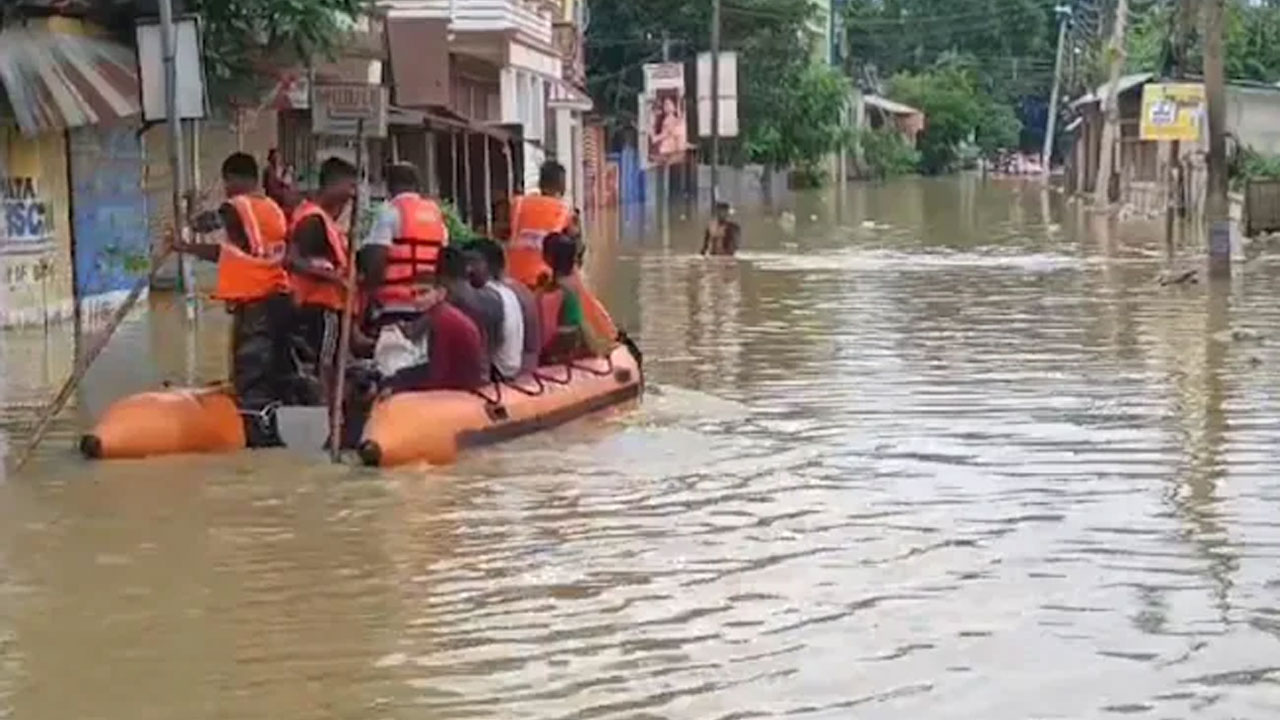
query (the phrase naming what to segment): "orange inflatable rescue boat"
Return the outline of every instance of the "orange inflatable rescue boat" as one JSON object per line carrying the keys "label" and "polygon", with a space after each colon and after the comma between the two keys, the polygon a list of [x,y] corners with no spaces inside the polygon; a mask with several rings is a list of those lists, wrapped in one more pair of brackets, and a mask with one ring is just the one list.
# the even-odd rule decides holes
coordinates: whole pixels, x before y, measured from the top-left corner
{"label": "orange inflatable rescue boat", "polygon": [[[366,465],[386,467],[416,462],[451,463],[461,449],[491,444],[555,426],[590,413],[639,398],[644,383],[638,353],[624,344],[615,348],[608,357],[584,359],[571,364],[542,367],[511,382],[486,385],[474,392],[454,391],[412,392],[392,395],[375,404],[366,423],[358,454]],[[226,388],[214,387],[202,389],[177,389],[143,393],[121,399],[109,407],[92,431],[81,438],[81,452],[90,459],[134,459],[176,454],[227,453],[247,447],[240,411]]]}

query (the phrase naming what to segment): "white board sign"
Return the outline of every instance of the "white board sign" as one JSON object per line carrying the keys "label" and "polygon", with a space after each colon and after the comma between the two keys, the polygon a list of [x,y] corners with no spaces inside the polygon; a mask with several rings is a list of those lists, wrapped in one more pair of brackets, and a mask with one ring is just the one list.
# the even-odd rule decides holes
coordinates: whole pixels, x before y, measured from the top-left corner
{"label": "white board sign", "polygon": [[[207,99],[202,54],[200,20],[194,16],[184,16],[173,21],[176,39],[175,58],[177,81],[177,112],[180,119],[204,119],[207,114]],[[135,27],[144,120],[151,122],[167,120],[164,64],[161,28],[156,19],[140,20]]]}
{"label": "white board sign", "polygon": [[353,136],[357,134],[358,121],[364,120],[363,133],[365,137],[382,138],[387,136],[388,110],[388,89],[382,86],[359,84],[315,84],[313,88],[311,108],[314,135],[330,135]]}
{"label": "white board sign", "polygon": [[[721,52],[718,71],[719,79],[719,133],[721,137],[735,137],[739,134],[738,113],[738,61],[736,51]],[[712,73],[710,52],[702,52],[697,57],[699,136],[704,137],[711,137],[711,77]]]}

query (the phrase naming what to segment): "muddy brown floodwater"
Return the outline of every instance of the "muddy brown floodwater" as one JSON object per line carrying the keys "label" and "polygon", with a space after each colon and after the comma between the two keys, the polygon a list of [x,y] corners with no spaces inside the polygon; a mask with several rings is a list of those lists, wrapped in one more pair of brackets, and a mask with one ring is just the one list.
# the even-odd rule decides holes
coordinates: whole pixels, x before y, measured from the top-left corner
{"label": "muddy brown floodwater", "polygon": [[[75,430],[113,397],[159,382],[216,380],[224,361],[225,315],[211,310],[190,342],[180,315],[160,301],[117,339],[33,469],[0,485],[0,716],[28,720],[105,719],[774,718],[1276,718],[1280,705],[1280,265],[1264,257],[1242,265],[1230,287],[1158,287],[1159,246],[1151,233],[1111,233],[1034,187],[958,179],[905,181],[779,201],[791,214],[744,208],[745,248],[737,260],[699,259],[700,228],[677,219],[668,233],[596,227],[590,271],[619,317],[643,342],[653,387],[642,407],[467,455],[455,467],[386,473],[339,467],[281,452],[89,465],[70,452]],[[5,427],[16,431],[70,365],[65,332],[4,335]]]}

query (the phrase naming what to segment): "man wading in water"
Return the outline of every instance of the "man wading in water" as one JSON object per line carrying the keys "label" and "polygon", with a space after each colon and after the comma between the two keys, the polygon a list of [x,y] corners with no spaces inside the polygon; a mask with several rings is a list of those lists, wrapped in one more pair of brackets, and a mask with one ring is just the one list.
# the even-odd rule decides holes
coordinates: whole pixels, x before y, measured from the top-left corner
{"label": "man wading in water", "polygon": [[704,243],[701,250],[702,255],[718,255],[731,256],[735,255],[739,243],[741,230],[739,225],[729,219],[730,207],[727,202],[716,202],[713,220],[709,223],[704,236]]}

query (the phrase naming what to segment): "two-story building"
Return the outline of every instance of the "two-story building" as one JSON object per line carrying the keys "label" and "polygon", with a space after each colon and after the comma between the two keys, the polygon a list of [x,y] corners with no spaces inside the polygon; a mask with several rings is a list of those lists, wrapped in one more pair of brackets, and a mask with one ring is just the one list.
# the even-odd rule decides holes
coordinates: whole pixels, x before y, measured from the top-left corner
{"label": "two-story building", "polygon": [[[585,78],[581,58],[581,4],[572,0],[557,1],[509,0],[380,0],[377,5],[387,24],[394,103],[430,113],[433,117],[449,116],[471,127],[509,133],[514,155],[504,167],[504,147],[484,144],[454,148],[454,139],[436,140],[436,156],[471,151],[472,161],[462,163],[463,169],[476,167],[475,153],[490,153],[478,166],[493,177],[486,186],[482,180],[466,209],[492,213],[503,191],[536,188],[539,166],[549,158],[558,159],[570,172],[570,193],[581,186],[581,114],[591,106],[581,86]],[[477,173],[471,170],[472,182],[437,177],[439,190],[470,189]],[[501,176],[514,171],[514,183],[504,183]],[[457,164],[444,163],[446,172]]]}

